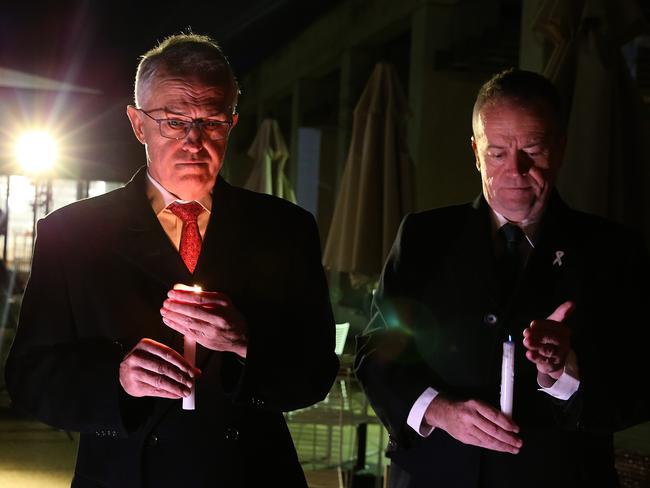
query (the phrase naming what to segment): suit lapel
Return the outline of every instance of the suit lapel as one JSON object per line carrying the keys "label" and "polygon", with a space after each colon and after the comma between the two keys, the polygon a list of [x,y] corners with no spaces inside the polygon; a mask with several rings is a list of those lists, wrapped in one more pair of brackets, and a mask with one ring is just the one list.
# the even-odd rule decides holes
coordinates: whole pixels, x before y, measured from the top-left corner
{"label": "suit lapel", "polygon": [[551,197],[545,214],[541,223],[535,248],[531,254],[519,287],[513,298],[522,297],[537,297],[533,304],[530,299],[525,300],[528,306],[534,307],[530,312],[537,317],[546,317],[558,306],[565,301],[572,298],[570,294],[573,287],[569,285],[571,278],[571,272],[575,267],[578,252],[570,222],[568,221],[569,209],[555,192]]}
{"label": "suit lapel", "polygon": [[[246,231],[246,222],[242,214],[242,202],[237,198],[236,191],[220,177],[216,182],[213,193],[212,211],[199,258],[193,277],[193,283],[198,284],[207,290],[225,293],[232,299],[240,294],[245,282],[245,247],[250,240],[245,237]],[[197,366],[201,368],[214,353],[199,345],[197,349]]]}
{"label": "suit lapel", "polygon": [[[127,261],[136,272],[143,273],[152,281],[160,285],[161,293],[161,307],[164,299],[164,293],[176,283],[191,283],[191,276],[180,256],[162,228],[147,199],[145,186],[146,168],[142,167],[125,187],[126,197],[126,203],[123,213],[114,217],[121,219],[117,226],[119,234],[114,250],[118,256]],[[161,320],[161,326],[159,332],[159,340],[182,353],[182,339],[180,335],[171,329],[163,325]]]}
{"label": "suit lapel", "polygon": [[457,259],[448,260],[458,269],[448,270],[454,276],[466,276],[479,286],[478,293],[482,296],[486,296],[491,306],[495,310],[499,308],[499,300],[500,292],[496,272],[496,266],[489,208],[483,197],[479,196],[474,202],[470,210],[470,214],[455,244]]}
{"label": "suit lapel", "polygon": [[145,184],[146,170],[143,166],[125,188],[128,202],[124,213],[121,217],[124,221],[120,226],[123,233],[117,241],[115,251],[126,260],[156,281],[169,288],[175,283],[190,283],[191,275],[183,263],[182,259],[162,228],[147,199]]}

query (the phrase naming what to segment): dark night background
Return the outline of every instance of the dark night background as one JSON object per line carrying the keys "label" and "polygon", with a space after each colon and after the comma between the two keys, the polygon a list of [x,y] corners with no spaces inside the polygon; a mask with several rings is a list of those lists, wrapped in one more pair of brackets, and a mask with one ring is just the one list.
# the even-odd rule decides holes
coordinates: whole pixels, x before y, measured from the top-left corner
{"label": "dark night background", "polygon": [[143,162],[143,153],[132,136],[124,111],[132,96],[133,80],[139,57],[166,36],[190,29],[196,33],[210,35],[222,45],[240,79],[266,57],[293,38],[312,21],[335,4],[335,0],[298,1],[294,0],[262,0],[195,2],[103,2],[84,0],[6,2],[0,7],[0,67],[21,71],[99,90],[99,95],[71,94],[63,100],[52,93],[31,93],[27,90],[0,89],[1,100],[17,120],[30,121],[41,116],[56,120],[57,131],[70,135],[66,145],[71,173],[92,178],[125,179]]}

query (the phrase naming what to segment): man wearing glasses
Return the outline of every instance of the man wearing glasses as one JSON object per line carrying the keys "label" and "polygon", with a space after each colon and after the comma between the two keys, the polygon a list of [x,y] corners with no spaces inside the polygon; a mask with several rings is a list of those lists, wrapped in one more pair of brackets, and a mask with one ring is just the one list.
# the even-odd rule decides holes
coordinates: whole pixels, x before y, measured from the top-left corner
{"label": "man wearing glasses", "polygon": [[[208,487],[307,486],[281,412],[312,405],[326,395],[337,371],[333,322],[320,256],[318,232],[312,215],[282,200],[234,188],[219,177],[229,134],[236,124],[237,82],[219,47],[209,37],[184,34],[170,37],[142,57],[136,76],[135,105],[126,109],[136,137],[145,147],[148,162],[123,189],[67,206],[40,221],[31,277],[24,298],[19,326],[6,368],[7,386],[17,407],[58,428],[81,433],[73,487]],[[202,288],[174,290],[176,284]],[[194,358],[187,352],[195,345]]]}

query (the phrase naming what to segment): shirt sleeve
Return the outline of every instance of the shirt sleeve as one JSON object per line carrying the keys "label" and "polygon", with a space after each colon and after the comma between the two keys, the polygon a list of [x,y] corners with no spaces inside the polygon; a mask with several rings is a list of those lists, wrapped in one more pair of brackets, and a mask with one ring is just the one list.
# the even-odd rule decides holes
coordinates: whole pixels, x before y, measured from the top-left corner
{"label": "shirt sleeve", "polygon": [[425,413],[428,406],[431,402],[438,394],[439,392],[429,386],[418,398],[413,405],[407,418],[407,424],[421,436],[427,438],[434,429],[434,428],[423,423]]}
{"label": "shirt sleeve", "polygon": [[540,385],[539,391],[542,391],[552,396],[561,400],[567,400],[578,390],[580,383],[576,354],[571,349],[567,357],[563,373],[551,387],[545,388]]}

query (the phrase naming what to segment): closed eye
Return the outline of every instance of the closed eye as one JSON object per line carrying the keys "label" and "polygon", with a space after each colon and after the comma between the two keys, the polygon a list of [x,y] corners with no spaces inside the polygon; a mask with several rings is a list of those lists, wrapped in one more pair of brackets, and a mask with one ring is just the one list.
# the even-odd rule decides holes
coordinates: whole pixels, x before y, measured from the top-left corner
{"label": "closed eye", "polygon": [[228,125],[230,123],[225,121],[209,120],[204,120],[206,121],[202,121],[202,125],[205,129],[210,130],[218,129]]}
{"label": "closed eye", "polygon": [[525,149],[525,153],[530,157],[537,157],[542,156],[546,152],[543,148],[537,147],[533,147],[531,148],[527,148]]}
{"label": "closed eye", "polygon": [[185,130],[187,126],[191,124],[191,122],[179,119],[166,119],[165,123],[166,123],[168,127],[177,130]]}

